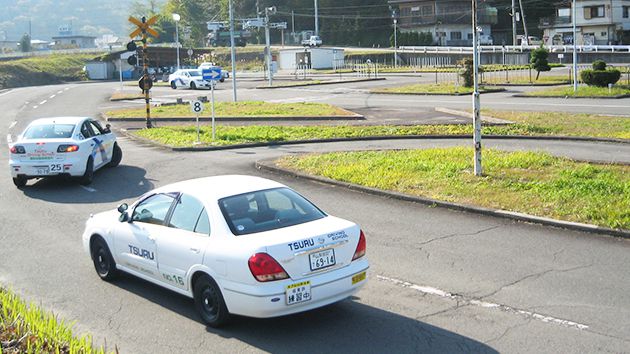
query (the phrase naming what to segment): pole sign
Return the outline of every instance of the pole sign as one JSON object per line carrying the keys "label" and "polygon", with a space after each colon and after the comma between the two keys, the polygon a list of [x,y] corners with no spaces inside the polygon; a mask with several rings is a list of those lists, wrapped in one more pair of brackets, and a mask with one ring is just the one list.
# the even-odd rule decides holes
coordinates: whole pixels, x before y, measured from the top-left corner
{"label": "pole sign", "polygon": [[202,76],[203,80],[210,81],[216,81],[220,80],[222,76],[221,71],[221,67],[211,67],[213,68],[203,69],[202,72]]}
{"label": "pole sign", "polygon": [[196,144],[200,144],[200,133],[199,116],[204,110],[204,106],[202,102],[198,100],[196,100],[190,102],[191,106],[191,112],[195,114],[196,118],[197,136],[197,140]]}
{"label": "pole sign", "polygon": [[[159,36],[158,32],[151,28],[157,21],[159,17],[155,16],[148,19],[145,17],[138,19],[130,16],[128,20],[137,27],[130,35],[131,40],[141,35],[143,66],[143,75],[142,82],[138,84],[144,92],[145,96],[146,114],[146,128],[152,128],[150,117],[150,90],[152,85],[152,81],[149,76],[148,70],[149,66],[148,59],[147,39],[148,35],[158,38]],[[131,50],[137,45],[130,42],[127,49]]]}

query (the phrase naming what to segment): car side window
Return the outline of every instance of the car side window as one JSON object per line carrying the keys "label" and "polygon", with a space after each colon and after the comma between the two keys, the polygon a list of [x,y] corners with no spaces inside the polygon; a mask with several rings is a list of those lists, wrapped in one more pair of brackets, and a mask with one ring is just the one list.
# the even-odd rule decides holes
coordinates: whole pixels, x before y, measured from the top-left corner
{"label": "car side window", "polygon": [[187,194],[182,194],[176,204],[169,222],[169,227],[172,227],[188,231],[209,234],[209,225],[208,218],[202,203],[195,198]]}
{"label": "car side window", "polygon": [[156,194],[142,201],[136,206],[132,215],[132,221],[148,223],[159,225],[163,225],[169,210],[174,200],[172,196],[164,194]]}
{"label": "car side window", "polygon": [[84,139],[87,139],[93,136],[94,136],[94,134],[89,124],[89,122],[84,122],[81,127],[81,134],[83,135]]}
{"label": "car side window", "polygon": [[103,134],[103,130],[102,129],[96,122],[92,121],[89,122],[90,127],[95,134],[96,135],[101,135]]}

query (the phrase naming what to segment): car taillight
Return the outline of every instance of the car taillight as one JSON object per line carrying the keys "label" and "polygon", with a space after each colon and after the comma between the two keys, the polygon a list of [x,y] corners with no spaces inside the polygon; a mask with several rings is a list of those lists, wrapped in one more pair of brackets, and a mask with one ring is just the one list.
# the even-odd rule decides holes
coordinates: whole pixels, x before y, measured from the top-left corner
{"label": "car taillight", "polygon": [[17,145],[10,148],[10,152],[13,154],[25,154],[25,148],[22,146]]}
{"label": "car taillight", "polygon": [[79,146],[77,145],[59,145],[59,146],[57,150],[58,153],[75,152],[79,150]]}
{"label": "car taillight", "polygon": [[366,252],[366,240],[363,231],[361,230],[358,244],[352,259],[353,261],[362,257],[365,256]]}
{"label": "car taillight", "polygon": [[249,258],[248,263],[252,275],[260,282],[274,281],[288,278],[288,274],[276,260],[267,253],[256,253]]}

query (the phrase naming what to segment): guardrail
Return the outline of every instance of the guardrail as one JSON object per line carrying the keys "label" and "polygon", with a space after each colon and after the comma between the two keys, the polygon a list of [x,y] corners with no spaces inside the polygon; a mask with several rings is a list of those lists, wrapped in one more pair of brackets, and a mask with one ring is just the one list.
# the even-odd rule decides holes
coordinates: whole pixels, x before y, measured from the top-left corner
{"label": "guardrail", "polygon": [[[454,47],[432,46],[400,46],[398,52],[415,53],[472,53],[473,47]],[[576,47],[578,52],[593,52],[616,53],[630,53],[630,45],[580,45]],[[531,46],[480,46],[481,53],[519,53],[536,49],[541,46],[529,45]],[[545,46],[550,52],[557,53],[573,53],[573,45],[553,45],[551,46]]]}

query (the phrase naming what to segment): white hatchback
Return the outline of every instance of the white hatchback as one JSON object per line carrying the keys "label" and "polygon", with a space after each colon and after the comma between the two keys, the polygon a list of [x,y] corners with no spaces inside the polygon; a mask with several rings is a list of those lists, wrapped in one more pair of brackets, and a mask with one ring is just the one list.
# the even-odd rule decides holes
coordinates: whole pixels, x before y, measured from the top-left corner
{"label": "white hatchback", "polygon": [[108,124],[105,128],[95,119],[84,117],[57,117],[33,120],[27,127],[9,147],[10,151],[9,168],[15,185],[19,188],[24,187],[29,179],[57,176],[66,176],[79,177],[80,184],[87,185],[92,182],[95,171],[104,166],[116,167],[122,159],[122,152],[116,141],[116,137],[111,131]]}
{"label": "white hatchback", "polygon": [[87,220],[83,238],[84,249],[91,255],[97,274],[104,280],[113,280],[121,270],[194,299],[195,305],[203,321],[211,326],[221,326],[233,314],[264,318],[286,315],[316,308],[348,298],[355,293],[366,283],[368,266],[365,235],[355,223],[328,215],[292,189],[271,180],[248,176],[216,176],[171,184],[146,193],[130,206],[122,203],[117,209],[94,215]]}
{"label": "white hatchback", "polygon": [[199,88],[203,88],[210,89],[212,84],[216,86],[216,83],[213,81],[204,80],[202,76],[202,71],[197,69],[179,69],[169,76],[169,84],[172,89],[183,88],[189,88],[194,90]]}

